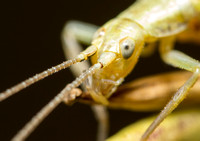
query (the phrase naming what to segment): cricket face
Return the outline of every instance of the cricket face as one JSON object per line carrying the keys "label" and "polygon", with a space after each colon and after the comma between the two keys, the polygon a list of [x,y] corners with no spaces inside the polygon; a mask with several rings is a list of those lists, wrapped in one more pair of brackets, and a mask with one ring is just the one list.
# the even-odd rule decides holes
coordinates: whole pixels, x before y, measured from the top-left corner
{"label": "cricket face", "polygon": [[97,52],[92,58],[92,63],[96,63],[99,62],[103,65],[103,69],[101,71],[102,74],[104,74],[100,76],[107,79],[117,80],[126,76],[131,72],[137,62],[139,56],[140,56],[142,49],[144,45],[144,35],[140,26],[135,23],[134,22],[127,19],[121,19],[116,20],[114,19],[109,22],[99,29],[94,36],[94,40],[93,40],[92,44],[98,48]]}

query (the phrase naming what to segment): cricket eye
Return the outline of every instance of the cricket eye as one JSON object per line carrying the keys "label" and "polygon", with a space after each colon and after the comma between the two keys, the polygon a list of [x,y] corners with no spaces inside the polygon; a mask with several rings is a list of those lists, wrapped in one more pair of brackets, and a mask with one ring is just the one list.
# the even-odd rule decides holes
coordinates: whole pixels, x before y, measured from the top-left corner
{"label": "cricket eye", "polygon": [[132,55],[134,51],[135,47],[135,42],[131,39],[128,38],[124,40],[120,43],[120,46],[123,58],[126,59],[130,58]]}

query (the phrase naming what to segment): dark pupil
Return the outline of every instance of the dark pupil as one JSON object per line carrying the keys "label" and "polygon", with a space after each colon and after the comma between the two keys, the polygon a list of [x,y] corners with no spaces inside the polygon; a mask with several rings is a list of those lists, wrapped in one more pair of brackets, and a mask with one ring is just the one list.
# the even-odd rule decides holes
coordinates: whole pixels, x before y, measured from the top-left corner
{"label": "dark pupil", "polygon": [[125,50],[127,50],[129,49],[129,45],[125,45],[124,49],[125,47]]}

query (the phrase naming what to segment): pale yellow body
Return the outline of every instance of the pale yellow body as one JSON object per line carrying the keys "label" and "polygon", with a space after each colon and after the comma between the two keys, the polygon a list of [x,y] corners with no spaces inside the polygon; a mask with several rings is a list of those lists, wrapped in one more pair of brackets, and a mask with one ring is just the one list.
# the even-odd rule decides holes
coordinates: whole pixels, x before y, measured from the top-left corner
{"label": "pale yellow body", "polygon": [[[78,27],[87,27],[84,29],[79,30],[71,24],[69,24],[64,28],[62,41],[63,41],[63,46],[66,56],[70,55],[70,60],[51,68],[22,82],[0,94],[0,101],[1,101],[34,83],[50,75],[68,67],[78,62],[81,62],[88,59],[88,57],[92,56],[91,60],[93,65],[90,69],[87,64],[78,67],[76,71],[75,75],[80,74],[73,82],[69,84],[37,114],[24,127],[11,141],[19,141],[24,140],[57,105],[64,100],[68,103],[81,95],[79,94],[71,94],[71,89],[72,90],[80,85],[86,80],[83,90],[87,90],[95,102],[104,105],[109,105],[109,98],[114,92],[118,86],[123,80],[134,68],[140,56],[147,56],[151,54],[155,47],[155,43],[159,41],[159,49],[161,57],[166,64],[193,72],[192,76],[180,87],[163,110],[148,128],[141,138],[141,141],[146,141],[151,134],[155,129],[180,103],[186,96],[199,77],[200,71],[200,65],[199,61],[194,59],[179,51],[173,50],[175,39],[182,41],[191,41],[200,42],[198,36],[200,33],[198,26],[200,25],[200,0],[139,0],[118,16],[105,24],[95,33],[91,42],[90,41],[95,28],[88,28],[90,25],[80,26],[80,22],[75,22]],[[70,47],[79,47],[78,43],[71,40],[77,38],[82,42],[91,44],[88,48],[77,55],[76,48],[72,52]],[[106,134],[101,136],[101,131],[99,135],[101,141],[105,139]],[[106,125],[104,116],[100,121],[100,122]],[[85,72],[80,71],[82,66],[87,69]],[[105,127],[102,131],[106,132],[107,128]]]}
{"label": "pale yellow body", "polygon": [[[97,47],[97,51],[91,59],[93,64],[97,63],[101,55],[106,52],[113,52],[116,56],[113,62],[108,65],[104,68],[96,72],[93,76],[93,85],[89,91],[91,93],[98,93],[98,95],[104,95],[108,98],[111,94],[109,92],[113,92],[112,89],[116,87],[114,84],[105,84],[105,82],[100,80],[104,79],[113,81],[117,81],[124,78],[132,71],[135,66],[137,62],[139,57],[144,49],[145,44],[148,44],[147,48],[152,48],[153,44],[164,38],[171,37],[171,36],[180,40],[186,39],[191,40],[191,38],[188,32],[191,32],[189,25],[196,19],[200,19],[200,0],[151,0],[151,3],[147,0],[139,0],[132,5],[126,10],[120,14],[115,18],[111,20],[101,27],[95,34],[92,43],[92,45]],[[120,47],[120,43],[127,38],[131,38],[135,43],[135,49],[133,54],[130,58],[126,59],[123,58]],[[99,96],[99,98],[94,98],[96,101],[101,103],[106,104],[106,102],[101,101]],[[104,60],[110,60],[109,55],[103,57],[106,59],[100,59],[108,63]],[[193,31],[196,38],[195,33],[200,34],[200,31]],[[197,20],[198,24],[200,25],[200,20]],[[94,87],[99,86],[98,90]],[[196,42],[199,41],[197,36]],[[93,98],[95,94],[92,94]],[[174,47],[170,47],[171,49]]]}

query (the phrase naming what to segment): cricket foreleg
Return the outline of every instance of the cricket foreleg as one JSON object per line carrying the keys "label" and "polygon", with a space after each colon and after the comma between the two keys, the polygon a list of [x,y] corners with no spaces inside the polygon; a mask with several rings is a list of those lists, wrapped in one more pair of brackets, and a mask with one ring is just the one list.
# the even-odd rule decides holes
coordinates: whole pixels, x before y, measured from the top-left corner
{"label": "cricket foreleg", "polygon": [[170,39],[165,39],[161,41],[160,51],[162,59],[166,62],[166,63],[179,68],[193,72],[193,75],[181,86],[168,103],[162,111],[157,117],[154,121],[149,127],[143,135],[141,140],[144,141],[148,139],[148,138],[151,134],[162,121],[178,106],[187,95],[190,89],[194,85],[197,80],[200,73],[200,65],[199,61],[196,60],[179,51],[173,50],[172,49],[173,42],[173,38],[168,38]]}
{"label": "cricket foreleg", "polygon": [[[89,45],[91,42],[93,35],[98,28],[97,26],[90,24],[78,21],[69,21],[65,26],[63,30],[61,40],[62,38],[62,44],[65,56],[68,59],[74,58],[78,54],[82,51],[82,48],[80,44],[78,43],[80,42],[84,44]],[[107,136],[108,131],[109,119],[108,121],[109,118],[107,110],[105,106],[98,105],[94,105],[93,107],[92,105],[92,110],[94,111],[95,117],[98,123],[98,129],[97,140],[100,141],[104,141]],[[83,71],[88,69],[89,67],[89,63],[88,61],[84,61],[84,62],[77,64],[74,65],[70,68],[75,76],[76,77],[80,75]],[[85,89],[83,85],[83,89]]]}
{"label": "cricket foreleg", "polygon": [[[88,45],[90,45],[94,32],[96,31],[98,27],[94,25],[78,21],[71,21],[67,22],[63,29],[61,37],[62,41],[62,45],[66,59],[71,59],[73,58],[83,50],[81,45],[79,44],[82,43]],[[70,68],[75,76],[76,77],[80,75],[83,71],[88,69],[89,67],[89,63],[86,61],[83,62],[78,64],[77,64],[74,65]]]}
{"label": "cricket foreleg", "polygon": [[106,139],[108,135],[109,125],[109,114],[106,107],[104,106],[99,105],[95,105],[91,107],[94,113],[96,119],[98,123],[98,130],[97,137],[97,141],[105,141],[105,139]]}

